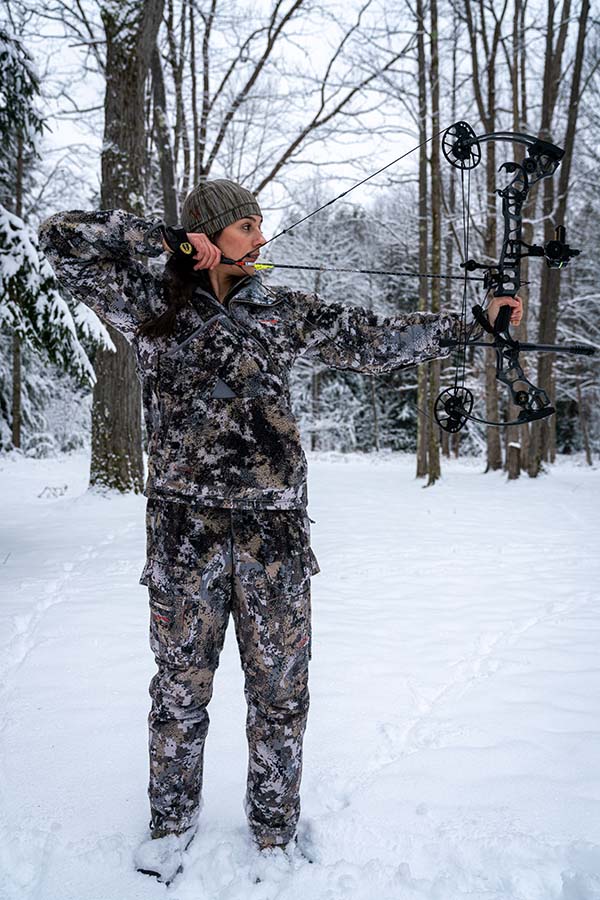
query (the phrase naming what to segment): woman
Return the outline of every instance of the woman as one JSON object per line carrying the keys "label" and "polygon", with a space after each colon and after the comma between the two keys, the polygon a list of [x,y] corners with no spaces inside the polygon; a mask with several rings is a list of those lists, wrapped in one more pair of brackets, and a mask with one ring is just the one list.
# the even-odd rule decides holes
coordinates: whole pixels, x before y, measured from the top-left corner
{"label": "woman", "polygon": [[[209,722],[207,707],[230,612],[234,621],[245,680],[249,761],[245,809],[258,848],[291,847],[299,818],[302,745],[309,705],[308,664],[310,657],[310,578],[319,568],[310,547],[305,458],[290,405],[288,378],[294,359],[310,353],[327,365],[375,375],[449,354],[439,339],[459,336],[458,315],[415,313],[385,319],[365,309],[324,302],[305,292],[263,285],[253,268],[263,243],[261,211],[252,193],[225,179],[199,184],[184,201],[179,232],[120,211],[58,213],[45,222],[40,231],[41,244],[63,285],[132,342],[142,387],[148,437],[147,520],[147,561],[140,581],[150,589],[150,642],[159,668],[150,685],[150,835],[135,856],[138,868],[169,882],[181,864],[181,855],[194,833],[199,813],[204,745]],[[136,255],[158,256],[166,249],[172,253],[163,273],[154,275]],[[513,323],[521,319],[520,303],[512,297],[492,300],[488,316],[493,323],[501,304],[513,305]],[[242,260],[242,265],[221,263],[221,259]]]}

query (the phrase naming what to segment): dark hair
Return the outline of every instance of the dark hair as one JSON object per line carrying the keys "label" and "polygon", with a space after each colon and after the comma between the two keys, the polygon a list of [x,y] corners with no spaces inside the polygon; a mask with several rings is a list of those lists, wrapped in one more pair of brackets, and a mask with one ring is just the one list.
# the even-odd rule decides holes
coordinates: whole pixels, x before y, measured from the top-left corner
{"label": "dark hair", "polygon": [[[190,270],[185,264],[181,264],[174,255],[170,255],[163,272],[163,297],[167,304],[167,309],[159,315],[142,323],[137,330],[137,335],[155,338],[172,335],[175,327],[177,313],[190,303],[194,287],[194,278],[195,272]],[[207,236],[214,244],[221,232]]]}

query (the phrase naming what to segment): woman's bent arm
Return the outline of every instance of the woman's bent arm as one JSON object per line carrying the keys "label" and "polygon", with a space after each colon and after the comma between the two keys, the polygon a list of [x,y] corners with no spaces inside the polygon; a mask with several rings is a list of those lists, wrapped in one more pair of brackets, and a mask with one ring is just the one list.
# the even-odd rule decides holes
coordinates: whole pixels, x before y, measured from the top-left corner
{"label": "woman's bent arm", "polygon": [[55,214],[44,222],[39,231],[40,245],[56,273],[58,279],[74,297],[92,308],[99,317],[131,339],[140,323],[162,310],[162,291],[160,281],[135,255],[156,256],[163,252],[162,238],[156,221],[147,221],[121,210],[102,210],[95,212],[72,211]]}

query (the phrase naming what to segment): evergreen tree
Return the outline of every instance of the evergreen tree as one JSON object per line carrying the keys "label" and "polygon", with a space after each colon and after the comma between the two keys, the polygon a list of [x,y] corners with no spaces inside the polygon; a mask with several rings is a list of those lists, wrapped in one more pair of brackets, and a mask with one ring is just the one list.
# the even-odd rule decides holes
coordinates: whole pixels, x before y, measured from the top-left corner
{"label": "evergreen tree", "polygon": [[23,219],[23,199],[26,188],[26,177],[38,155],[37,144],[44,128],[43,120],[35,107],[41,89],[28,53],[19,41],[0,28],[0,331],[12,333],[12,367],[10,379],[3,379],[0,392],[11,391],[12,403],[3,395],[0,404],[0,418],[11,421],[13,445],[21,447],[21,429],[23,380],[28,378],[27,370],[22,371],[21,349],[23,343],[44,356],[48,361],[73,374],[81,382],[93,384],[95,377],[88,354],[97,345],[112,347],[106,329],[84,309],[62,296],[51,268],[39,251],[36,233]]}

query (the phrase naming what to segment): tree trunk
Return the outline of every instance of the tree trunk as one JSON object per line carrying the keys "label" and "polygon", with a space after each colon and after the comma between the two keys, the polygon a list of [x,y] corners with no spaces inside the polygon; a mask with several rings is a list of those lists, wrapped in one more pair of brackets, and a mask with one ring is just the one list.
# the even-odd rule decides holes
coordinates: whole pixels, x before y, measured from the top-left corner
{"label": "tree trunk", "polygon": [[[450,116],[451,121],[455,122],[457,118],[456,111],[457,81],[457,57],[459,25],[456,9],[453,10],[452,65],[451,109]],[[456,169],[452,166],[448,166],[447,214],[450,221],[454,222],[456,211]],[[454,239],[452,228],[447,228],[444,245],[445,253],[445,268],[447,276],[451,276],[453,272],[454,260]],[[447,308],[453,308],[454,302],[455,283],[449,277],[445,284],[444,303]],[[451,453],[452,435],[443,429],[441,437],[443,457],[449,458]],[[441,372],[452,369],[452,356],[442,361]],[[457,457],[460,438],[460,432],[456,432],[454,444],[455,453]]]}
{"label": "tree trunk", "polygon": [[210,10],[203,15],[204,29],[202,44],[202,99],[198,142],[199,146],[200,172],[201,177],[206,174],[204,165],[207,147],[208,119],[211,109],[210,82],[210,71],[211,49],[210,42],[212,27],[216,11],[216,0],[212,0]]}
{"label": "tree trunk", "polygon": [[[576,49],[572,69],[572,76],[568,110],[566,135],[563,144],[565,155],[559,170],[557,190],[553,179],[546,179],[544,189],[545,240],[551,240],[554,236],[556,225],[564,223],[568,198],[571,163],[578,115],[586,32],[590,7],[589,0],[583,0],[580,11]],[[559,271],[545,268],[542,273],[539,340],[543,343],[554,343],[556,338],[560,284]],[[540,354],[538,365],[538,383],[548,394],[553,404],[555,400],[555,384],[553,376],[554,354]],[[547,426],[539,429],[541,442],[540,459],[554,460],[556,449],[556,421],[553,417],[538,424]],[[553,64],[549,75],[556,96],[563,69],[562,54],[559,37],[559,46],[553,56]]]}
{"label": "tree trunk", "polygon": [[521,445],[517,442],[509,441],[507,443],[506,451],[508,480],[514,480],[518,478],[520,474],[521,468],[520,456],[521,452]]}
{"label": "tree trunk", "polygon": [[[520,89],[519,74],[523,69],[521,55],[525,53],[525,43],[522,39],[523,11],[523,0],[515,0],[513,20],[511,82],[513,114],[513,131],[518,133],[524,131],[525,109],[518,106],[526,102],[525,88]],[[511,426],[506,429],[505,465],[509,480],[516,480],[521,476],[521,458],[526,458],[528,425]],[[527,286],[523,285],[518,294],[523,302],[523,319],[519,329],[513,329],[514,337],[522,342],[527,340]],[[536,199],[530,194],[522,214],[523,239],[531,244],[531,226],[527,222]],[[521,277],[523,282],[528,281],[528,256],[521,259]],[[525,147],[517,144],[514,147],[515,162],[522,163]],[[508,415],[509,420],[516,419],[520,410],[509,400]],[[521,356],[521,365],[525,371],[525,361]]]}
{"label": "tree trunk", "polygon": [[[486,6],[482,3],[473,5],[472,0],[465,0],[464,8],[471,48],[471,63],[475,98],[480,117],[486,131],[491,132],[496,128],[496,61],[498,49],[501,45],[503,22],[507,7],[505,3],[500,9],[500,15],[493,13],[493,30],[486,23]],[[487,212],[484,242],[484,251],[488,260],[495,260],[497,243],[496,148],[493,141],[487,145],[486,178],[487,200]],[[495,376],[496,356],[492,351],[485,351],[486,419],[499,420],[497,381]],[[488,427],[486,436],[487,446],[487,471],[502,468],[502,456],[500,436],[498,428]],[[473,7],[480,13],[479,30],[473,15]],[[479,56],[480,42],[483,53],[483,61]],[[484,79],[487,72],[487,86]]]}
{"label": "tree trunk", "polygon": [[580,426],[586,459],[587,465],[592,466],[592,455],[586,416],[586,411],[584,406],[584,402],[581,390],[581,367],[578,367],[576,382],[577,402]]}
{"label": "tree trunk", "polygon": [[[21,339],[15,331],[12,342],[12,443],[15,448],[21,448],[22,402],[21,355]],[[17,143],[16,177],[15,192],[15,215],[22,218],[24,160],[23,153],[23,135],[19,133]]]}
{"label": "tree trunk", "polygon": [[375,449],[378,451],[380,450],[379,429],[379,425],[377,405],[377,399],[375,377],[370,377],[370,391],[373,421],[373,441]]}
{"label": "tree trunk", "polygon": [[191,155],[183,95],[183,67],[186,51],[186,20],[187,2],[183,1],[181,11],[180,28],[179,51],[175,32],[173,0],[168,0],[166,23],[169,53],[175,96],[176,117],[174,130],[173,153],[176,171],[178,171],[179,149],[181,145],[183,153],[183,175],[178,187],[178,196],[182,199],[187,194],[190,184]]}
{"label": "tree trunk", "polygon": [[15,448],[19,449],[21,446],[21,431],[22,413],[21,394],[22,390],[21,375],[21,339],[17,333],[13,331],[12,342],[12,407],[11,411],[12,417],[12,443]]}
{"label": "tree trunk", "polygon": [[[496,147],[494,142],[490,142],[487,147],[486,170],[487,205],[484,251],[488,260],[495,260],[497,256],[497,206],[496,183],[497,176],[496,157]],[[486,417],[491,421],[500,421],[498,397],[498,383],[496,377],[496,355],[493,351],[485,350]],[[495,427],[488,427],[486,432],[487,454],[486,471],[493,471],[503,467],[500,430]],[[488,79],[487,126],[490,131],[494,131],[496,126],[495,49],[488,62]]]}
{"label": "tree trunk", "polygon": [[316,362],[311,377],[311,412],[313,424],[311,431],[311,450],[316,450],[320,448],[319,435],[315,427],[316,423],[319,419],[320,413],[320,372],[316,367]]}
{"label": "tree trunk", "polygon": [[[101,163],[102,178],[101,201],[102,208],[120,208],[143,215],[146,178],[144,115],[145,86],[162,14],[163,0],[147,0],[143,5],[113,1],[103,3],[101,13],[106,39],[106,78],[104,139]],[[124,338],[110,327],[109,331],[117,349],[115,354],[99,348],[94,359],[97,382],[94,388],[92,415],[92,450],[90,486],[124,492],[132,490],[137,493],[143,490],[142,424],[141,393],[132,350]]]}
{"label": "tree trunk", "polygon": [[[435,274],[441,274],[441,186],[440,143],[438,139],[434,139],[431,146],[431,215],[432,219],[431,234],[431,271]],[[430,0],[431,48],[430,80],[431,86],[431,132],[434,136],[440,131],[439,108],[439,70],[437,0]],[[428,452],[428,486],[434,485],[441,475],[439,429],[432,424],[429,429]],[[440,391],[440,359],[431,362],[429,372],[429,391],[430,401],[434,403]],[[441,288],[439,279],[433,279],[430,289],[432,312],[439,313]]]}
{"label": "tree trunk", "polygon": [[[419,270],[425,273],[428,269],[427,202],[428,202],[427,181],[427,155],[425,143],[427,135],[427,102],[426,85],[425,30],[422,0],[416,0],[418,67],[418,90],[419,152]],[[427,459],[428,433],[433,424],[427,414],[428,407],[427,370],[422,366],[418,367],[417,405],[418,410],[417,425],[417,444],[416,477],[421,478],[427,474]],[[426,312],[428,304],[428,290],[425,279],[420,279],[418,309]]]}
{"label": "tree trunk", "polygon": [[195,185],[199,182],[200,162],[199,133],[199,126],[197,92],[196,54],[194,18],[196,14],[192,2],[189,6],[190,61],[191,101],[192,123],[193,174],[193,184]]}
{"label": "tree trunk", "polygon": [[[552,126],[559,89],[563,73],[563,55],[566,43],[570,18],[571,0],[565,0],[558,15],[559,27],[555,28],[556,0],[548,0],[540,135],[542,139],[552,140]],[[540,284],[540,317],[538,339],[542,342],[555,342],[559,286],[558,272],[543,267]],[[554,417],[531,423],[528,469],[530,476],[535,477],[541,470],[543,461],[548,458],[555,440],[555,426]],[[554,179],[548,177],[543,184],[544,239],[549,241],[554,235],[554,229],[558,211],[554,207],[556,192]],[[537,382],[547,393],[553,403],[552,354],[541,354],[538,360]],[[576,58],[571,90],[571,102],[576,108],[568,110],[569,121],[576,121],[579,86]],[[584,35],[581,30],[582,22],[585,26],[589,9],[588,0],[584,0],[581,11],[579,41],[576,55],[582,60]],[[567,192],[569,167],[567,162],[567,180],[565,184],[565,201]],[[561,166],[566,164],[569,154],[568,149]],[[577,81],[577,91],[574,96],[574,89]]]}
{"label": "tree trunk", "polygon": [[[315,360],[311,381],[311,400],[313,427],[311,431],[311,450],[316,450],[320,448],[320,444],[319,435],[315,428],[315,423],[320,419],[320,392],[321,388],[320,379],[320,364]],[[314,291],[317,296],[319,294],[321,281],[321,272],[317,272],[315,276],[314,285]]]}

